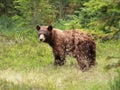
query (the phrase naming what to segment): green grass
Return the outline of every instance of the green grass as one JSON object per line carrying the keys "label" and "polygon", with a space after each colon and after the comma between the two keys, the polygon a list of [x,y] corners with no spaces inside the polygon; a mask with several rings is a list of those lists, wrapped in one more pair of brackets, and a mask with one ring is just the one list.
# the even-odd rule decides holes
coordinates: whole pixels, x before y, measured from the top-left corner
{"label": "green grass", "polygon": [[120,88],[120,68],[118,71],[117,69],[118,75],[119,76],[115,77],[114,81],[112,81],[110,82],[110,86],[111,90],[119,90]]}
{"label": "green grass", "polygon": [[[67,57],[67,62],[64,66],[60,67],[55,67],[53,64],[54,60],[53,62],[52,50],[47,44],[39,43],[36,36],[37,36],[35,32],[32,34],[28,33],[29,31],[28,29],[28,32],[20,33],[18,34],[17,32],[13,34],[9,33],[5,33],[1,35],[0,36],[0,90],[111,90],[110,83],[111,82],[113,82],[113,87],[114,85],[114,79],[118,74],[119,73],[115,72],[116,68],[120,68],[118,67],[112,68],[106,70],[106,67],[113,64],[117,63],[119,60],[119,58],[114,58],[108,59],[108,57],[119,57],[120,49],[120,45],[119,41],[111,41],[104,43],[97,42],[97,65],[86,72],[82,72],[78,67],[77,63],[75,59],[70,57]],[[116,89],[111,89],[114,90],[118,90]]]}

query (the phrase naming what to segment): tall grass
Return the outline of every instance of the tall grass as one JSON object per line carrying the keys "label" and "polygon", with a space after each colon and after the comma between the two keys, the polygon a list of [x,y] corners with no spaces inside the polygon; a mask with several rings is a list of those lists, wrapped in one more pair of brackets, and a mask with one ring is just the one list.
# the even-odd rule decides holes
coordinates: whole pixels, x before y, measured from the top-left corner
{"label": "tall grass", "polygon": [[116,77],[115,77],[114,81],[111,81],[110,84],[110,89],[113,90],[120,90],[120,70],[116,71],[118,72],[118,76]]}
{"label": "tall grass", "polygon": [[[111,56],[118,57],[119,57],[120,49],[120,45],[119,41],[111,41],[103,43],[97,42],[97,65],[86,72],[83,72],[79,70],[77,63],[75,59],[71,57],[67,57],[67,62],[64,66],[60,67],[55,67],[53,64],[54,60],[51,49],[48,44],[44,44],[38,41],[37,36],[37,32],[33,29],[18,28],[14,28],[10,33],[9,29],[5,32],[1,32],[0,39],[0,89],[3,90],[111,90],[111,89],[110,84],[111,86],[110,81],[112,82],[113,87],[118,84],[116,83],[120,82],[113,79],[118,75],[116,71],[115,73],[116,68],[108,69],[110,70],[105,70],[106,65],[112,65],[110,64],[115,63],[119,60],[114,58],[109,60],[105,59]],[[116,88],[112,90],[118,89],[120,87],[115,86]]]}

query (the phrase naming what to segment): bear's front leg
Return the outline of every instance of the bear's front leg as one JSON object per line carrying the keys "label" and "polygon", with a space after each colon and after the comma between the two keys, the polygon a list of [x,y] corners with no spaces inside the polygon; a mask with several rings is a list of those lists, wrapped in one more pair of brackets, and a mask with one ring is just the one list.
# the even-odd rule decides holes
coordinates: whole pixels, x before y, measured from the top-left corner
{"label": "bear's front leg", "polygon": [[55,61],[54,59],[54,65],[56,65],[60,66],[64,65],[66,61],[65,58],[65,54],[63,50],[62,49],[60,50],[53,50],[54,57]]}
{"label": "bear's front leg", "polygon": [[54,65],[58,65],[61,66],[65,64],[65,57],[59,55],[55,55],[55,58]]}

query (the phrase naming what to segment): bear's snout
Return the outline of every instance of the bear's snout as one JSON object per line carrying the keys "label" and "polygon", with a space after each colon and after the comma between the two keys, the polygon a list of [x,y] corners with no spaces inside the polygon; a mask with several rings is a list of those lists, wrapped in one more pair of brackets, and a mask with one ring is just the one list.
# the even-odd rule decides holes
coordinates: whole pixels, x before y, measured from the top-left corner
{"label": "bear's snout", "polygon": [[45,41],[45,37],[42,33],[39,37],[39,40],[43,42]]}

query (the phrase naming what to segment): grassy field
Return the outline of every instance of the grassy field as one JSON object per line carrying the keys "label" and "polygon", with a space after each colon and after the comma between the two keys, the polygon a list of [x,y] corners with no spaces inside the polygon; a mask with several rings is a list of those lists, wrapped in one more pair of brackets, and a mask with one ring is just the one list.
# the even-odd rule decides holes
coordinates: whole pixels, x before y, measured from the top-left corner
{"label": "grassy field", "polygon": [[[97,65],[86,72],[83,72],[79,70],[77,63],[75,59],[71,57],[67,57],[67,62],[64,66],[60,67],[55,67],[53,64],[53,60],[52,51],[50,47],[46,44],[40,43],[38,42],[36,33],[30,34],[26,34],[26,32],[22,34],[19,34],[9,33],[5,34],[1,33],[0,38],[0,90],[112,90],[111,86],[114,79],[118,74],[116,71],[117,67],[118,69],[120,68],[116,66],[116,63],[118,63],[120,51],[120,41],[109,41],[104,43],[100,43],[100,41],[97,41]],[[115,90],[119,90],[118,88]]]}

